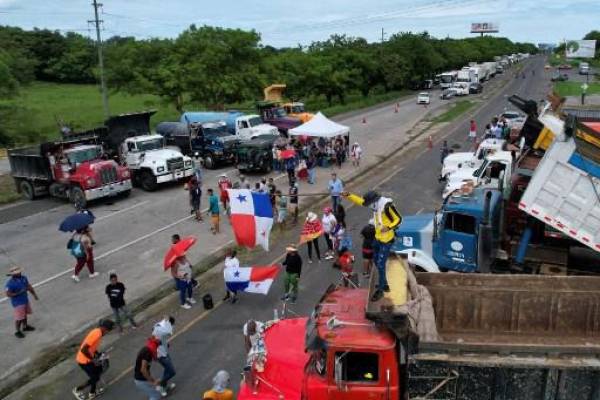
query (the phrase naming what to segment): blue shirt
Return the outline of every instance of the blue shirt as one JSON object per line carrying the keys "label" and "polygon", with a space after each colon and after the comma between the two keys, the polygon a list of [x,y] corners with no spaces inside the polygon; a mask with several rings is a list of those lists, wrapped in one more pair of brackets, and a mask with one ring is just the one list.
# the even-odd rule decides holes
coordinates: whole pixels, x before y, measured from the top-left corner
{"label": "blue shirt", "polygon": [[28,304],[28,298],[27,289],[29,284],[28,280],[25,276],[21,275],[20,277],[12,277],[6,282],[5,289],[13,293],[21,293],[13,297],[10,297],[12,306],[17,307],[23,305]]}
{"label": "blue shirt", "polygon": [[209,198],[209,210],[211,214],[219,214],[220,210],[219,209],[219,200],[217,196],[213,194]]}
{"label": "blue shirt", "polygon": [[343,191],[344,190],[342,181],[338,178],[334,179],[336,180],[330,180],[328,185],[330,192],[332,196],[339,196]]}

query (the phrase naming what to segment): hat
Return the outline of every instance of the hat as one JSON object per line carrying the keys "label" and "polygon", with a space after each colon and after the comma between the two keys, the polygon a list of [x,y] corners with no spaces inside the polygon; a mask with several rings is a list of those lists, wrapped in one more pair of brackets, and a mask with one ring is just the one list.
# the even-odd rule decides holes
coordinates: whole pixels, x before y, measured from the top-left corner
{"label": "hat", "polygon": [[379,193],[375,191],[369,191],[362,197],[364,198],[364,202],[363,204],[364,206],[368,206],[377,201],[381,197]]}
{"label": "hat", "polygon": [[314,222],[319,217],[313,212],[308,212],[307,217],[307,221],[312,222]]}
{"label": "hat", "polygon": [[21,267],[17,266],[12,266],[9,271],[9,274],[6,275],[9,276],[22,273],[22,271]]}
{"label": "hat", "polygon": [[295,244],[290,244],[286,247],[286,251],[291,252],[296,252],[297,250],[297,248]]}

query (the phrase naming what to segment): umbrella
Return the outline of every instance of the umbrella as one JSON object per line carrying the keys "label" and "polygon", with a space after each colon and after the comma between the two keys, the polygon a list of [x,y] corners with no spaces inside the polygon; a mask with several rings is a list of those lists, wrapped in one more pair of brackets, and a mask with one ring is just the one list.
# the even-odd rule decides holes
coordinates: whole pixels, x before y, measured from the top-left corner
{"label": "umbrella", "polygon": [[281,157],[282,159],[286,159],[293,158],[295,155],[295,150],[291,149],[287,149],[282,151],[281,152]]}
{"label": "umbrella", "polygon": [[196,243],[197,239],[193,236],[189,236],[183,238],[178,242],[172,245],[169,249],[164,258],[163,266],[165,271],[171,267],[176,259],[184,255],[190,247],[191,247]]}
{"label": "umbrella", "polygon": [[77,213],[67,217],[59,226],[59,230],[63,232],[70,232],[82,229],[89,225],[93,223],[95,219],[92,213],[85,213]]}

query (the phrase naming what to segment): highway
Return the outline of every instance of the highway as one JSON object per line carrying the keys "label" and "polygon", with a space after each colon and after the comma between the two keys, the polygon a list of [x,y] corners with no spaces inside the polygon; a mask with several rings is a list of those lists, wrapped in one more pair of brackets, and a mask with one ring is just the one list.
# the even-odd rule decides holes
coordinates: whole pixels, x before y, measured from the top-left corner
{"label": "highway", "polygon": [[[249,318],[264,320],[272,318],[274,309],[281,309],[282,279],[278,279],[267,296],[243,295],[240,302],[234,305],[221,303],[223,284],[219,270],[202,277],[202,295],[209,291],[216,303],[214,310],[204,311],[198,306],[189,312],[179,310],[173,297],[148,311],[148,319],[140,329],[118,338],[114,334],[110,339],[112,365],[105,378],[110,384],[103,399],[143,399],[134,387],[131,369],[137,352],[150,332],[151,322],[168,312],[176,316],[176,336],[171,344],[171,355],[177,371],[177,390],[168,398],[179,399],[201,398],[202,392],[210,387],[212,378],[219,369],[230,371],[235,389],[239,383],[238,375],[245,361],[241,328]],[[466,141],[469,119],[474,118],[481,129],[495,115],[513,107],[505,99],[513,94],[537,100],[545,97],[549,87],[548,77],[543,74],[544,58],[536,57],[525,63],[526,79],[505,77],[506,82],[498,92],[483,94],[484,104],[474,113],[468,112],[460,120],[434,134],[434,150],[429,150],[423,141],[416,141],[358,181],[350,189],[359,193],[374,188],[392,197],[404,215],[433,211],[441,202],[440,188],[437,178],[439,171],[439,145],[444,138],[459,151],[466,151],[471,145]],[[156,274],[156,263],[164,251],[165,243],[172,232],[193,233],[199,225],[192,224],[174,203],[185,203],[185,194],[176,187],[152,195],[151,199],[145,194],[133,196],[118,206],[101,206],[96,213],[100,217],[95,227],[100,245],[97,254],[103,255],[101,269],[115,267],[126,273],[127,281],[132,282],[147,274]],[[62,248],[66,238],[56,239],[56,221],[69,212],[67,205],[20,219],[0,226],[1,234],[9,239],[2,244],[18,254],[19,260],[33,266],[40,264],[39,260],[52,260],[51,256],[40,257],[46,250],[52,254],[63,253],[64,263],[51,263],[56,275],[68,270],[71,260]],[[70,360],[8,398],[23,398],[65,399],[69,397],[73,383],[85,377]],[[307,315],[329,283],[339,281],[339,271],[332,269],[328,261],[319,263],[305,264],[301,278],[299,302],[292,307],[292,314]],[[41,296],[47,295],[51,287],[62,292],[53,294],[70,307],[84,311],[90,308],[90,287],[100,290],[100,283],[90,282],[85,279],[78,285],[64,286],[71,283],[64,274],[42,287]],[[360,114],[347,120],[362,143],[370,133],[378,132],[377,140],[386,140],[398,125],[389,109],[376,110],[369,114],[367,127],[363,126]],[[278,237],[269,253],[253,252],[243,256],[244,263],[262,265],[281,262],[286,243],[298,241],[298,228],[288,230]],[[346,220],[353,237],[358,261],[355,268],[360,268],[360,240],[357,234],[370,216],[370,211],[359,207],[348,207]],[[41,265],[39,271],[32,267],[27,269],[38,280],[51,278],[50,268]],[[146,283],[138,282],[130,296],[153,287],[158,280]],[[56,321],[47,328],[61,332],[69,329],[69,321]],[[152,366],[153,375],[158,376],[162,369],[158,364]],[[214,244],[215,248],[224,243],[227,238],[220,238]],[[323,205],[314,205],[313,211],[320,212]],[[203,256],[199,250],[191,255],[197,258]],[[25,237],[30,245],[24,248],[22,241]],[[301,248],[301,256],[306,257],[306,248]],[[116,248],[129,244],[127,251]],[[149,236],[137,242],[144,234]]]}

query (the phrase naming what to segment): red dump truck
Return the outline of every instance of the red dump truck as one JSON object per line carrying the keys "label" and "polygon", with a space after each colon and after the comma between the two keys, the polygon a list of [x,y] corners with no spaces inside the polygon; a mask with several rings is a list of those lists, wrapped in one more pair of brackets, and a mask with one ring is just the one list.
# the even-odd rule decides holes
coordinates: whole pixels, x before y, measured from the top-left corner
{"label": "red dump truck", "polygon": [[[319,301],[310,317],[275,320],[263,333],[267,359],[260,372],[246,369],[238,399],[335,400],[448,399],[459,400],[539,400],[600,399],[600,277],[416,273],[417,287],[428,289],[429,301],[421,304],[415,303],[412,288],[407,291],[404,261],[397,259],[388,262],[388,273],[392,291],[376,303],[369,301],[375,283],[372,278],[371,289],[357,289],[331,286]],[[430,325],[438,331],[419,338],[415,333],[415,323],[424,323],[406,310],[416,306],[431,310]]]}

